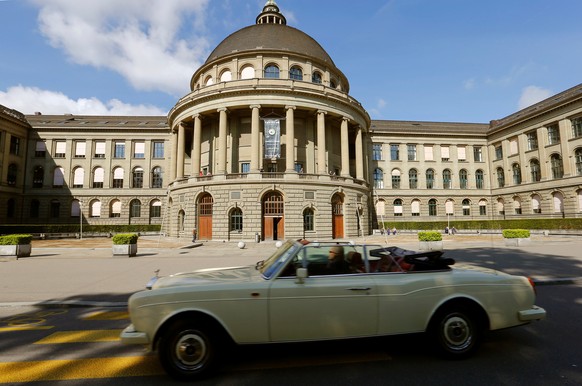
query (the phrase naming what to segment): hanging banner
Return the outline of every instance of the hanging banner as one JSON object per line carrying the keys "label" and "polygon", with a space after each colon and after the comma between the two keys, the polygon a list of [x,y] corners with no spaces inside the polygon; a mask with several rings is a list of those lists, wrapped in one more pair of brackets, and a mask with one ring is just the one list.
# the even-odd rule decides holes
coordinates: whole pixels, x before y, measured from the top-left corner
{"label": "hanging banner", "polygon": [[270,119],[264,119],[265,136],[264,137],[265,159],[279,159],[281,156],[281,145],[280,141],[281,137],[280,123],[280,119]]}

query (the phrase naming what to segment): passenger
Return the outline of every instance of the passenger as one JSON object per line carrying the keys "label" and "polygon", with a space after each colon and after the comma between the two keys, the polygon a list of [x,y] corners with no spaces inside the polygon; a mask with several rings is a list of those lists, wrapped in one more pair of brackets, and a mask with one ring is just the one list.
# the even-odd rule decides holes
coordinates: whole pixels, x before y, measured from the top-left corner
{"label": "passenger", "polygon": [[328,274],[343,274],[347,273],[349,268],[347,262],[345,261],[344,250],[342,246],[332,246],[329,251],[327,269]]}

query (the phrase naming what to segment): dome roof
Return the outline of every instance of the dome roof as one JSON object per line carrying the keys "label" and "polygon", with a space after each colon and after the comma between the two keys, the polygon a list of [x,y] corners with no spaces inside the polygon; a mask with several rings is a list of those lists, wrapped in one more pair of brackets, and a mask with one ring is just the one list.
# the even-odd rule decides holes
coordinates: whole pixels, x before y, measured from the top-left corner
{"label": "dome roof", "polygon": [[283,51],[295,54],[304,55],[329,64],[334,67],[336,66],[326,51],[311,37],[298,29],[282,24],[255,24],[247,27],[235,32],[222,41],[213,51],[209,56],[205,64],[207,64],[222,57],[247,51],[268,50]]}

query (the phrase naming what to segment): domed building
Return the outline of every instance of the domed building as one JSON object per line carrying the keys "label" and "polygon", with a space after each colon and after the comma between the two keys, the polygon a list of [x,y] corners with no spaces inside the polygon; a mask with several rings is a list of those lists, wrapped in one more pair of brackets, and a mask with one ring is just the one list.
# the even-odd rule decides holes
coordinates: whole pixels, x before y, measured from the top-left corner
{"label": "domed building", "polygon": [[256,24],[242,29],[230,35],[219,44],[193,76],[190,84],[191,92],[179,100],[168,116],[175,152],[172,159],[168,201],[169,221],[163,226],[170,235],[176,235],[196,229],[199,238],[228,240],[245,239],[277,240],[287,238],[336,238],[351,237],[369,233],[371,204],[366,159],[364,155],[365,140],[370,126],[370,118],[360,103],[349,95],[349,81],[324,49],[312,38],[300,30],[288,26],[275,1],[269,0],[256,20]]}

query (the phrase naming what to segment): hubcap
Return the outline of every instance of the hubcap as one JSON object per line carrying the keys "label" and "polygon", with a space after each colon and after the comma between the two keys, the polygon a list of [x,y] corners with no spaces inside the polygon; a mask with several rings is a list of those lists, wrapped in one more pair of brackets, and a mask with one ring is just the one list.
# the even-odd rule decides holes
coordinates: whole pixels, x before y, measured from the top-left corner
{"label": "hubcap", "polygon": [[471,329],[469,325],[466,320],[460,317],[456,316],[447,319],[444,324],[443,328],[444,338],[446,342],[449,347],[455,350],[461,350],[467,348],[471,344],[472,338],[471,333]]}
{"label": "hubcap", "polygon": [[175,353],[177,358],[182,365],[189,367],[194,367],[200,364],[204,359],[207,353],[207,347],[203,338],[196,334],[186,334],[181,337],[177,343]]}

